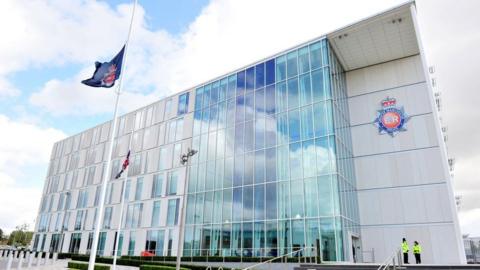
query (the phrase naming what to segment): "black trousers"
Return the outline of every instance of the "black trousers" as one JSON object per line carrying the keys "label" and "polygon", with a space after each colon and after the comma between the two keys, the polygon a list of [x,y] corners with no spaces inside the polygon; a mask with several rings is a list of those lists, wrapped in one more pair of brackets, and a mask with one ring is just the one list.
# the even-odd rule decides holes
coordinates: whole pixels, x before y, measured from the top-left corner
{"label": "black trousers", "polygon": [[421,255],[422,254],[416,253],[413,255],[415,256],[416,264],[421,264]]}
{"label": "black trousers", "polygon": [[406,264],[410,263],[408,261],[408,253],[403,253],[403,259],[405,264]]}

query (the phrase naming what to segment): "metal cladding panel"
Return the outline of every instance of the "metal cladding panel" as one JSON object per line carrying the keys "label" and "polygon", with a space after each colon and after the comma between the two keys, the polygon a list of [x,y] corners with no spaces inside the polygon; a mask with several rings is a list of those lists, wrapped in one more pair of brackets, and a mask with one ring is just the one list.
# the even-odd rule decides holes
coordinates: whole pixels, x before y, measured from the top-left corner
{"label": "metal cladding panel", "polygon": [[348,71],[385,62],[418,54],[419,48],[415,33],[409,3],[397,8],[360,22],[348,27],[343,28],[327,35],[328,39],[339,58],[345,70]]}
{"label": "metal cladding panel", "polygon": [[[423,69],[419,56],[413,56],[347,72],[347,88],[349,97],[350,121],[357,183],[363,250],[375,249],[375,259],[379,262],[387,258],[400,244],[402,238],[406,237],[409,243],[417,240],[422,244],[425,255],[422,260],[426,263],[457,263],[461,261],[455,250],[451,251],[444,250],[440,245],[447,246],[456,244],[456,237],[454,226],[455,215],[449,205],[447,179],[440,149],[441,142],[438,141],[434,111],[423,73]],[[395,107],[403,107],[405,114],[405,129],[392,136],[385,134],[379,134],[379,128],[373,123],[381,110],[385,109],[381,103],[386,97],[395,98]]]}

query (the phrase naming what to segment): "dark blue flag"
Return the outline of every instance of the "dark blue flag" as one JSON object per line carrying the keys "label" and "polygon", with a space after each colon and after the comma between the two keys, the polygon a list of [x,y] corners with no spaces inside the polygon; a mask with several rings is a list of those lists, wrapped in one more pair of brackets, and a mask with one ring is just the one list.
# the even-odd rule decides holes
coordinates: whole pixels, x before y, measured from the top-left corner
{"label": "dark blue flag", "polygon": [[99,63],[101,62],[95,62],[95,67],[96,67],[95,71],[93,75],[90,79],[83,80],[82,83],[89,86],[96,87],[104,87],[109,88],[113,86],[115,82],[119,77],[121,72],[122,62],[123,60],[125,45],[118,54],[109,62]]}

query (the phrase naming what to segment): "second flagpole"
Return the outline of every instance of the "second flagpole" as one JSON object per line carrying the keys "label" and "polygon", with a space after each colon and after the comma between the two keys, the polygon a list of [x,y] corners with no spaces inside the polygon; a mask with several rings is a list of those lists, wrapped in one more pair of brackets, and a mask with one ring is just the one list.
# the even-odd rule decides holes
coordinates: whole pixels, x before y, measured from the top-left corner
{"label": "second flagpole", "polygon": [[110,139],[108,145],[108,153],[106,165],[105,172],[103,176],[100,200],[99,205],[97,218],[95,221],[95,228],[92,246],[88,266],[88,270],[94,270],[95,263],[99,237],[101,224],[101,221],[103,217],[105,200],[106,194],[106,190],[108,182],[111,177],[111,161],[113,154],[113,144],[117,129],[118,115],[118,108],[120,96],[122,88],[122,84],[126,68],[127,59],[128,53],[129,42],[131,34],[135,11],[138,0],[135,0],[134,2],[130,24],[127,39],[125,45],[124,58],[122,63],[121,72],[119,80],[118,89],[116,93],[116,99],[115,103],[112,127],[110,131]]}

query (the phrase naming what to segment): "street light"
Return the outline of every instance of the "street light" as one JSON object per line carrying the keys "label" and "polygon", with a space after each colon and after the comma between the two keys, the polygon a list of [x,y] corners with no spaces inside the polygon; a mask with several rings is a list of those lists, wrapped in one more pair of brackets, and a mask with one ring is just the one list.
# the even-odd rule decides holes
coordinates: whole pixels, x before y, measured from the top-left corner
{"label": "street light", "polygon": [[180,270],[181,258],[182,254],[179,252],[183,251],[183,221],[184,217],[185,201],[185,197],[187,186],[187,182],[189,169],[189,165],[190,157],[191,157],[197,153],[199,151],[192,149],[188,148],[187,153],[180,156],[180,162],[182,165],[186,165],[186,172],[184,180],[183,189],[182,199],[182,203],[179,222],[179,234],[177,248],[176,270]]}

